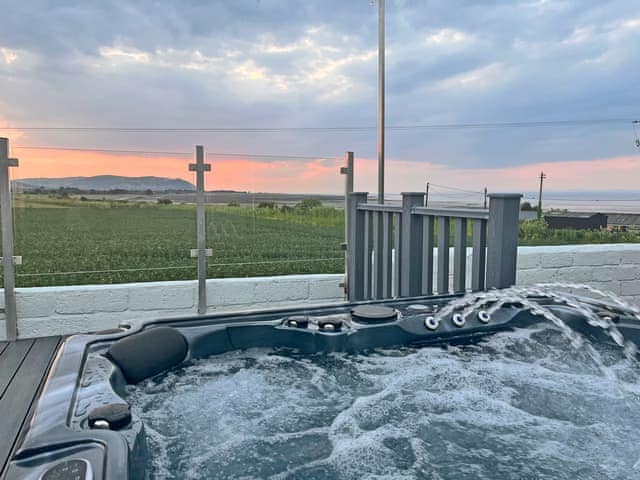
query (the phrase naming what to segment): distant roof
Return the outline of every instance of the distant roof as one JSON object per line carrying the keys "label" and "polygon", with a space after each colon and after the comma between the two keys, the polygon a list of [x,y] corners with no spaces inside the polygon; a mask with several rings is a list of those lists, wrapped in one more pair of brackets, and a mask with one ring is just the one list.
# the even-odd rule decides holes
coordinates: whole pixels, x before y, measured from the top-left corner
{"label": "distant roof", "polygon": [[608,223],[614,225],[640,225],[640,214],[620,213],[609,213],[608,216]]}
{"label": "distant roof", "polygon": [[597,215],[603,215],[607,216],[608,215],[594,212],[552,212],[554,211],[545,213],[545,217],[546,216],[561,218],[591,218]]}

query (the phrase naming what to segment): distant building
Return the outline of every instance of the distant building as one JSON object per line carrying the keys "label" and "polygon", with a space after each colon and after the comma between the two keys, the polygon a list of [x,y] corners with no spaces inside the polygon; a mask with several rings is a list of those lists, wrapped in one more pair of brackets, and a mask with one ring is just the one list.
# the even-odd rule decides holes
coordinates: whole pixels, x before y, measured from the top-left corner
{"label": "distant building", "polygon": [[624,213],[607,213],[608,219],[608,228],[612,230],[622,231],[633,230],[640,230],[640,214]]}
{"label": "distant building", "polygon": [[560,229],[572,229],[595,230],[603,228],[607,228],[608,216],[600,213],[561,212],[563,213],[551,213],[545,214],[544,218],[549,228]]}

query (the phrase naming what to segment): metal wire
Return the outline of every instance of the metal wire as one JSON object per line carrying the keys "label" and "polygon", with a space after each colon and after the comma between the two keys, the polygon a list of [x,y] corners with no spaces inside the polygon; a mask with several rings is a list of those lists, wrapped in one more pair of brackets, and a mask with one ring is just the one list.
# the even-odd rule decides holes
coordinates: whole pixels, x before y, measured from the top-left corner
{"label": "metal wire", "polygon": [[196,269],[195,265],[191,266],[160,267],[158,267],[124,269],[102,270],[79,271],[63,272],[53,272],[21,273],[17,274],[17,276],[25,277],[44,276],[78,275],[87,274],[110,273],[132,272],[143,271],[173,270],[176,269]]}
{"label": "metal wire", "polygon": [[[123,269],[101,270],[74,271],[70,272],[48,272],[26,273],[20,273],[16,276],[26,277],[45,276],[80,275],[87,274],[110,273],[135,272],[172,270],[177,269],[196,269],[195,265],[191,266],[157,267]],[[264,261],[252,262],[224,263],[207,264],[207,267],[244,266],[249,265],[278,264],[289,263],[318,262],[344,260],[344,257],[331,257],[327,258],[297,259]]]}
{"label": "metal wire", "polygon": [[[159,155],[188,157],[193,156],[194,152],[158,151],[133,150],[105,149],[55,146],[15,146],[12,148],[27,150],[48,150],[71,151],[106,153],[136,155]],[[339,157],[325,156],[285,155],[273,154],[259,154],[228,152],[210,152],[205,155],[208,157],[227,157],[250,158],[286,159],[331,160],[335,160]]]}
{"label": "metal wire", "polygon": [[[30,126],[22,127],[1,127],[2,130],[47,131],[53,132],[76,131],[96,131],[160,133],[171,132],[178,133],[211,132],[215,133],[270,132],[290,131],[307,132],[342,132],[375,131],[377,126],[352,126],[330,127],[315,126],[309,127],[189,127],[182,128],[166,127],[101,127],[93,126],[89,127],[67,126],[62,127]],[[465,129],[555,127],[604,124],[627,124],[634,121],[629,119],[615,118],[605,118],[601,119],[576,119],[541,121],[501,122],[473,123],[445,124],[422,124],[387,126],[385,130],[413,130],[436,129]]]}

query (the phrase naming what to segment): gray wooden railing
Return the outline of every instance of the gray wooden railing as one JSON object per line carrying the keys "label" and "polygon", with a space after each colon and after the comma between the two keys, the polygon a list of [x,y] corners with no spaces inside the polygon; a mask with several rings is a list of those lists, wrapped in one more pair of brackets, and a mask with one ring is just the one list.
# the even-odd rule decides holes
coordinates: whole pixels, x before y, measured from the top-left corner
{"label": "gray wooden railing", "polygon": [[[467,291],[467,233],[470,225],[472,230],[470,289],[476,291],[488,288],[503,288],[515,284],[518,231],[518,215],[521,194],[491,194],[489,209],[423,208],[425,193],[403,193],[401,206],[367,203],[367,193],[356,192],[349,194],[347,206],[347,288],[349,301],[423,295],[458,293]],[[450,228],[452,221],[454,226],[453,251],[453,282],[450,282]],[[434,264],[434,248],[437,256],[437,265]],[[434,270],[436,279],[434,286]]]}

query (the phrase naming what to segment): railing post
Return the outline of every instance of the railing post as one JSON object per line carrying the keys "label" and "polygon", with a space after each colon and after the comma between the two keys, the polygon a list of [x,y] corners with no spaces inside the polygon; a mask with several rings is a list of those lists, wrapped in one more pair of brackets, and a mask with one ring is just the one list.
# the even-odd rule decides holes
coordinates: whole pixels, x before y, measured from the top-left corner
{"label": "railing post", "polygon": [[345,261],[345,270],[343,284],[344,293],[346,298],[348,298],[349,280],[349,263],[348,256],[349,226],[351,222],[351,219],[349,207],[349,195],[353,192],[354,184],[354,153],[349,151],[345,152],[345,158],[346,166],[341,167],[340,172],[341,174],[345,175],[345,204],[344,208],[345,214],[345,242],[342,247],[344,251]]}
{"label": "railing post", "polygon": [[364,192],[355,192],[349,194],[348,198],[347,213],[349,220],[347,242],[347,252],[349,279],[348,280],[348,297],[349,301],[355,301],[364,299],[364,252],[365,216],[366,212],[357,210],[358,203],[366,203],[368,193]]}
{"label": "railing post", "polygon": [[519,213],[521,194],[505,193],[489,194],[490,201],[487,240],[488,247],[487,252],[487,271],[486,288],[506,288],[514,285],[516,280],[517,254],[519,227]]}
{"label": "railing post", "polygon": [[9,171],[9,166],[18,166],[18,160],[9,158],[9,140],[6,138],[0,138],[0,214],[2,233],[2,259],[4,283],[5,317],[6,339],[11,341],[16,339],[18,334],[17,325],[17,317],[15,291],[15,276],[13,250],[13,225]]}
{"label": "railing post", "polygon": [[400,261],[400,296],[415,296],[421,294],[422,272],[422,229],[421,216],[412,214],[412,208],[416,206],[422,206],[424,203],[424,192],[402,192],[401,236]]}
{"label": "railing post", "polygon": [[206,220],[205,213],[204,176],[205,172],[211,171],[211,164],[204,164],[204,148],[200,145],[196,145],[196,163],[189,164],[189,171],[196,171],[196,203],[197,225],[197,248],[198,270],[198,305],[197,310],[199,314],[205,314],[207,310],[206,288],[207,264],[206,257],[211,254],[206,248]]}

